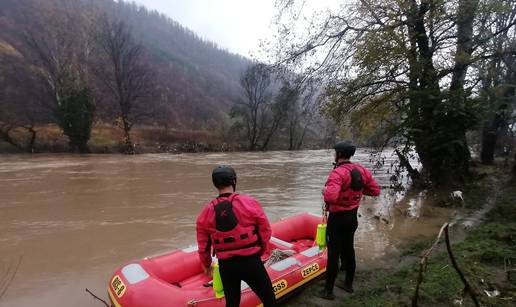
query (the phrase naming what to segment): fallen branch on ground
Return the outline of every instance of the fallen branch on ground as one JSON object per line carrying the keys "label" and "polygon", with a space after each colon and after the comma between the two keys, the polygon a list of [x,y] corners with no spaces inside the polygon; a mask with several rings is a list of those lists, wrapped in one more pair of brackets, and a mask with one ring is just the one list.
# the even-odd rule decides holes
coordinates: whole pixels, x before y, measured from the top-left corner
{"label": "fallen branch on ground", "polygon": [[420,286],[423,280],[423,274],[426,269],[428,258],[438,244],[444,232],[445,235],[445,239],[447,251],[452,265],[459,276],[465,287],[463,291],[462,298],[466,292],[470,295],[476,307],[480,306],[473,288],[469,284],[464,275],[458,266],[452,251],[450,242],[448,228],[449,230],[449,223],[445,223],[441,228],[437,237],[435,241],[431,247],[422,255],[420,263],[420,267],[416,286],[414,296],[412,300],[412,306],[417,307],[418,305],[419,292]]}
{"label": "fallen branch on ground", "polygon": [[426,269],[428,258],[438,244],[441,238],[445,228],[447,228],[449,224],[445,223],[441,228],[437,237],[435,241],[432,245],[422,256],[419,265],[419,272],[417,280],[417,282],[414,295],[412,301],[412,305],[413,307],[417,307],[418,305],[419,292],[420,286],[423,280],[423,274]]}
{"label": "fallen branch on ground", "polygon": [[466,279],[464,275],[458,266],[454,257],[451,247],[448,230],[448,226],[447,224],[444,230],[445,230],[445,237],[446,245],[448,253],[449,256],[453,266],[464,284],[465,288],[465,291],[469,293],[473,301],[477,307],[479,306],[479,303],[474,292],[474,290],[470,285]]}

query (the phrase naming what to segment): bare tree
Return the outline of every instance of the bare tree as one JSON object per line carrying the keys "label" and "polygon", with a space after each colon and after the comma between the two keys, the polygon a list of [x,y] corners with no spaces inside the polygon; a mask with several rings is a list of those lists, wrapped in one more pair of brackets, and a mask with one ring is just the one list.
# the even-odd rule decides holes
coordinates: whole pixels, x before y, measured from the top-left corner
{"label": "bare tree", "polygon": [[6,142],[23,151],[34,153],[37,134],[35,126],[39,116],[47,116],[48,109],[38,103],[33,102],[43,100],[41,93],[46,91],[40,81],[27,66],[28,66],[23,57],[19,53],[7,54],[0,54],[0,64],[1,68],[0,87],[5,90],[0,91],[0,109],[4,111],[0,113],[0,138]]}
{"label": "bare tree", "polygon": [[272,139],[276,134],[285,124],[285,119],[287,119],[288,112],[291,107],[295,102],[296,96],[292,95],[292,91],[287,87],[282,87],[278,93],[275,98],[269,106],[269,125],[264,125],[264,139],[260,148],[262,150],[266,150]]}
{"label": "bare tree", "polygon": [[268,125],[269,113],[269,106],[271,103],[272,95],[270,91],[271,79],[271,75],[268,67],[264,64],[257,64],[248,68],[241,76],[240,83],[244,92],[244,99],[233,108],[232,113],[232,117],[241,117],[243,122],[249,150],[253,151],[259,148],[259,142],[265,133],[266,125]]}
{"label": "bare tree", "polygon": [[317,101],[317,90],[319,87],[317,83],[313,80],[307,82],[303,82],[302,78],[298,78],[292,81],[284,80],[283,85],[278,96],[285,100],[287,105],[286,108],[285,124],[287,131],[289,142],[288,150],[299,150],[302,146],[306,135],[313,123],[314,118],[318,116]]}
{"label": "bare tree", "polygon": [[130,134],[131,129],[136,119],[135,108],[136,104],[140,102],[142,98],[149,95],[152,91],[152,73],[150,67],[145,64],[144,57],[143,47],[134,41],[129,28],[123,21],[117,20],[110,20],[106,17],[99,19],[99,27],[97,35],[98,44],[105,58],[106,65],[102,65],[98,68],[99,76],[107,88],[115,98],[119,107],[120,115],[119,119],[120,125],[124,132],[124,152],[130,154],[135,154],[135,149]]}
{"label": "bare tree", "polygon": [[[483,164],[493,164],[496,149],[502,144],[510,148],[510,144],[503,144],[504,136],[509,136],[510,132],[510,125],[514,117],[513,113],[516,108],[515,95],[516,73],[516,29],[494,37],[492,41],[486,44],[486,49],[491,49],[491,52],[494,56],[485,60],[478,64],[479,77],[482,87],[480,94],[481,99],[487,102],[486,110],[487,110],[482,129],[482,137],[480,158]],[[516,10],[501,12],[496,16],[489,16],[492,18],[482,20],[482,28],[484,31],[484,36],[491,36],[503,29],[513,20],[516,14]],[[504,154],[510,155],[509,151]]]}
{"label": "bare tree", "polygon": [[[87,144],[90,137],[95,107],[93,101],[93,97],[89,95],[90,89],[87,63],[91,52],[91,47],[86,28],[79,26],[86,24],[83,16],[75,12],[81,11],[78,7],[72,8],[68,5],[80,5],[80,2],[69,2],[67,6],[57,7],[50,3],[40,3],[38,7],[40,11],[39,17],[30,19],[26,16],[26,23],[28,27],[24,30],[23,35],[26,49],[25,56],[31,63],[37,67],[36,71],[43,81],[52,102],[50,108],[57,123],[68,137],[71,151],[89,152]],[[34,129],[27,129],[33,133],[33,141],[35,137]]]}
{"label": "bare tree", "polygon": [[[310,126],[313,118],[317,113],[314,97],[315,89],[314,82],[303,82],[302,78],[291,74],[274,71],[264,64],[257,64],[248,68],[243,74],[241,80],[241,85],[244,90],[244,99],[235,106],[232,111],[232,116],[241,118],[236,125],[244,128],[249,150],[266,150],[276,135],[286,133],[289,139],[289,150],[299,149]],[[277,83],[281,82],[281,86],[277,93],[273,93],[272,76],[277,78]]]}

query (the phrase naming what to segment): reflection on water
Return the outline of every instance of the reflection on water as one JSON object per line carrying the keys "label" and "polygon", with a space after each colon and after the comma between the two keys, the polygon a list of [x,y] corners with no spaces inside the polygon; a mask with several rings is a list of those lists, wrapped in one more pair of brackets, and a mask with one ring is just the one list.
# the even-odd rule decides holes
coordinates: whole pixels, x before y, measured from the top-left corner
{"label": "reflection on water", "polygon": [[[205,202],[216,194],[211,184],[211,170],[218,164],[231,164],[238,173],[238,190],[259,198],[271,222],[304,211],[320,213],[322,204],[321,189],[331,168],[332,154],[329,150],[318,151],[193,154],[169,155],[156,154],[132,156],[106,155],[70,155],[2,156],[0,162],[0,265],[5,267],[24,257],[18,273],[5,296],[0,302],[0,306],[90,306],[97,304],[83,290],[87,287],[99,294],[104,294],[108,277],[118,267],[130,260],[193,244],[195,240],[195,219]],[[406,237],[434,233],[450,213],[424,205],[424,195],[415,195],[400,201],[403,195],[385,189],[379,198],[367,198],[360,208],[359,228],[356,240],[359,267],[375,262],[396,250],[397,244]],[[385,159],[386,167],[375,170],[375,176],[382,186],[389,187],[389,168],[394,158],[388,154]],[[368,167],[372,167],[367,151],[359,151],[354,159]]]}

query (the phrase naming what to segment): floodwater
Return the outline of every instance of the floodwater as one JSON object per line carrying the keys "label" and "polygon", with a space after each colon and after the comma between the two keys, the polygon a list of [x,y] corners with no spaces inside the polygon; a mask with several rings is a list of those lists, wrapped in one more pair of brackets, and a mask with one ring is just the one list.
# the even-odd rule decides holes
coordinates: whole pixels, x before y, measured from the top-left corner
{"label": "floodwater", "polygon": [[[157,154],[129,156],[115,155],[0,155],[0,297],[6,284],[11,284],[0,300],[1,307],[36,306],[51,307],[60,306],[103,306],[84,291],[86,287],[101,297],[106,298],[107,283],[111,273],[128,261],[195,244],[195,218],[205,203],[217,194],[211,184],[211,171],[217,164],[231,164],[238,173],[238,191],[255,196],[261,203],[268,217],[273,222],[290,215],[307,211],[320,214],[322,204],[321,189],[332,166],[332,152],[325,150],[312,151],[243,153]],[[394,158],[388,154],[385,158],[385,166],[376,170],[375,175],[380,184],[385,187],[380,197],[366,199],[360,208],[359,228],[356,239],[358,269],[375,264],[395,253],[399,243],[415,235],[435,235],[443,221],[447,220],[450,212],[425,205],[423,194],[401,200],[403,195],[389,190],[390,166]],[[366,151],[359,151],[353,159],[371,168],[369,155]]]}

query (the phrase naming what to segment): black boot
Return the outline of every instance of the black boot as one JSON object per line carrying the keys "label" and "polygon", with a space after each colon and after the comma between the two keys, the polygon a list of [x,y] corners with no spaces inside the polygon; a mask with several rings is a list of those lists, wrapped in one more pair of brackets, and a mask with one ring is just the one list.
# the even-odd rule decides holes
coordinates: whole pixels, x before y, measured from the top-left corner
{"label": "black boot", "polygon": [[335,298],[335,296],[332,291],[330,291],[326,289],[322,289],[322,290],[316,293],[315,295],[320,298],[327,300],[334,300]]}
{"label": "black boot", "polygon": [[349,293],[353,293],[354,291],[352,285],[348,285],[348,284],[342,281],[337,281],[336,286],[341,289]]}

